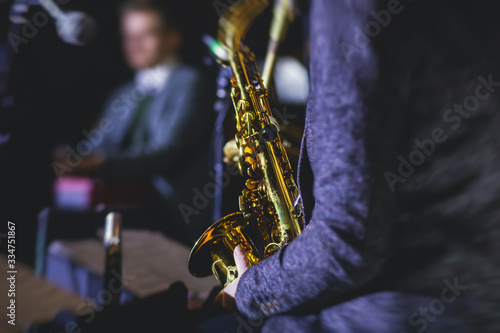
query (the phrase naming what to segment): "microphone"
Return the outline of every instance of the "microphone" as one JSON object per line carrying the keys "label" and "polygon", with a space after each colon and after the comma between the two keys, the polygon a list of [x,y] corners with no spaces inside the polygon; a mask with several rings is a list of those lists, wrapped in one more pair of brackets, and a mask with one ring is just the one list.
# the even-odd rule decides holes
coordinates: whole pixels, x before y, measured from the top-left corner
{"label": "microphone", "polygon": [[95,20],[86,13],[79,11],[73,11],[63,12],[53,0],[39,0],[42,7],[54,18],[58,35],[63,41],[69,44],[79,46],[87,44],[94,40],[97,35],[97,24]]}
{"label": "microphone", "polygon": [[97,23],[92,17],[85,13],[80,11],[64,11],[52,0],[15,0],[11,8],[10,18],[13,23],[18,24],[23,24],[27,22],[27,20],[24,16],[29,9],[29,5],[39,5],[44,8],[51,17],[55,20],[56,30],[59,37],[66,43],[77,46],[85,45],[93,41],[97,36]]}

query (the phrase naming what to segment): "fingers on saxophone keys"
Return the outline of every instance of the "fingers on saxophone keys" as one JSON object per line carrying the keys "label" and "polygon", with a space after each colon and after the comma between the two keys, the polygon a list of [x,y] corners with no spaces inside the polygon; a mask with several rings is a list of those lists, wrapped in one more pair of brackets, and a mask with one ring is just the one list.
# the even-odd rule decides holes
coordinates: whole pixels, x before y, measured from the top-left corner
{"label": "fingers on saxophone keys", "polygon": [[247,258],[247,254],[245,250],[240,246],[236,246],[233,253],[238,271],[240,274],[245,271],[249,268],[249,264]]}

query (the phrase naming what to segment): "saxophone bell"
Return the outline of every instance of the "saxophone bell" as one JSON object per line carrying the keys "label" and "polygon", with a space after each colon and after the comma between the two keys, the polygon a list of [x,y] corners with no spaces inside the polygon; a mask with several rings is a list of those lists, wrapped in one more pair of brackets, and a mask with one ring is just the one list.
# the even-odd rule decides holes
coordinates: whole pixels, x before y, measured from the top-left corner
{"label": "saxophone bell", "polygon": [[190,257],[188,267],[191,274],[198,277],[205,277],[213,274],[222,286],[226,286],[235,280],[238,276],[233,254],[234,249],[239,245],[246,251],[249,264],[252,265],[259,261],[259,255],[252,241],[244,229],[246,221],[241,212],[237,212],[220,219],[207,229],[197,242],[193,248]]}

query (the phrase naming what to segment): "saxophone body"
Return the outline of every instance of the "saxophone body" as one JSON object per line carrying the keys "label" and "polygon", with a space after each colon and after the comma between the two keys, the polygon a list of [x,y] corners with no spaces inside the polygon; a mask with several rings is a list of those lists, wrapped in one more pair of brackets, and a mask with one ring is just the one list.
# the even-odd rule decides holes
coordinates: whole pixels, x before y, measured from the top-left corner
{"label": "saxophone body", "polygon": [[[239,245],[246,251],[248,264],[252,265],[271,255],[300,234],[303,228],[302,211],[298,190],[286,151],[281,143],[278,126],[272,115],[267,92],[262,81],[253,53],[242,42],[247,30],[256,17],[267,7],[267,0],[245,0],[234,3],[220,19],[218,39],[226,49],[228,56],[227,64],[231,67],[234,76],[231,81],[231,96],[235,112],[237,132],[235,138],[238,149],[238,165],[240,174],[246,178],[245,187],[239,197],[239,212],[231,214],[215,222],[200,238],[192,249],[189,260],[189,269],[192,275],[201,277],[213,274],[223,287],[237,279],[238,274],[233,256],[234,248]],[[248,232],[249,227],[256,227],[262,250],[258,252]]]}

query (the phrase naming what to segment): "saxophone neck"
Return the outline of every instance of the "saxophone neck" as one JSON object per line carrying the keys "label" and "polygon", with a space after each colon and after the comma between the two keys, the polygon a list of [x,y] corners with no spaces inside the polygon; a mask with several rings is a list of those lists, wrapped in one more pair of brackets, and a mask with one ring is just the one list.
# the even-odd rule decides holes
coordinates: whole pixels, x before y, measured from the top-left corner
{"label": "saxophone neck", "polygon": [[234,76],[240,91],[241,99],[249,101],[249,97],[245,87],[253,83],[248,67],[247,62],[249,58],[254,58],[250,51],[243,45],[243,41],[248,30],[255,20],[265,9],[268,5],[268,0],[240,0],[226,10],[219,21],[219,25],[218,38],[220,42],[227,50],[229,57],[229,64],[233,71]]}

